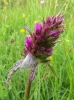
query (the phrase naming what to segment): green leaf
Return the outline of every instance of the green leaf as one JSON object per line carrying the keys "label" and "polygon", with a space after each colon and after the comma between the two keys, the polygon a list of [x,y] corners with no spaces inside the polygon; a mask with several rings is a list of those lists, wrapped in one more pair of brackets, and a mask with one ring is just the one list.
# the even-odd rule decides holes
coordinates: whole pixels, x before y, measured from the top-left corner
{"label": "green leaf", "polygon": [[51,64],[48,64],[50,69],[57,78],[59,79],[59,77],[54,68]]}

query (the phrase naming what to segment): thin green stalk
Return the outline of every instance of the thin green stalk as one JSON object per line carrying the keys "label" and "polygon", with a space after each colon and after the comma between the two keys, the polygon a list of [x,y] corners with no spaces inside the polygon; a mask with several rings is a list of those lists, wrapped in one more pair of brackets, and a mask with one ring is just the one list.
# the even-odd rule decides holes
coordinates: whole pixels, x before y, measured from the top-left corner
{"label": "thin green stalk", "polygon": [[30,78],[31,78],[32,68],[30,68],[30,70],[27,83],[25,94],[25,96],[24,100],[29,100],[30,93],[32,81]]}

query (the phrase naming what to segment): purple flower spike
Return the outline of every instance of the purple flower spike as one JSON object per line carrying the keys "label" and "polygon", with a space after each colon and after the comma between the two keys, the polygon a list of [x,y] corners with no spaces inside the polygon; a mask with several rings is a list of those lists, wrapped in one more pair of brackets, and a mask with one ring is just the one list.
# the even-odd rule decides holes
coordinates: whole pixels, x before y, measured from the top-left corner
{"label": "purple flower spike", "polygon": [[63,34],[64,28],[64,24],[63,23],[64,17],[59,14],[59,15],[51,17],[52,18],[48,17],[47,16],[46,20],[44,20],[41,24],[37,23],[36,22],[35,28],[33,33],[31,33],[29,37],[27,35],[25,43],[26,48],[25,46],[24,51],[25,55],[28,53],[30,53],[37,58],[39,58],[42,62],[43,60],[43,62],[48,60],[46,60],[47,58],[47,57],[51,55],[53,50],[53,48],[55,45],[56,41],[59,37],[62,32]]}

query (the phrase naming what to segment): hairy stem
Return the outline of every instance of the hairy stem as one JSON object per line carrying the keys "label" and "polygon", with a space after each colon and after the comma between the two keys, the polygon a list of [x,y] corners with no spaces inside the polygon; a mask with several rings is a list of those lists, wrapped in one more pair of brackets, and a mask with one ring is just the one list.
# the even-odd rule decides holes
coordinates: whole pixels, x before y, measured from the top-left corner
{"label": "hairy stem", "polygon": [[[29,98],[31,87],[32,82],[34,79],[36,74],[36,70],[38,62],[35,58],[35,57],[31,55],[30,54],[31,58],[28,62],[28,64],[30,64],[31,68],[30,66],[30,70],[27,83],[25,94],[25,96],[24,100],[29,100]],[[29,66],[30,65],[28,65],[28,66]],[[31,67],[31,65],[32,65],[32,66]]]}
{"label": "hairy stem", "polygon": [[32,68],[30,68],[29,76],[28,79],[26,89],[25,95],[25,99],[23,100],[29,100],[29,98],[31,86],[32,80],[31,82],[30,77],[32,70]]}

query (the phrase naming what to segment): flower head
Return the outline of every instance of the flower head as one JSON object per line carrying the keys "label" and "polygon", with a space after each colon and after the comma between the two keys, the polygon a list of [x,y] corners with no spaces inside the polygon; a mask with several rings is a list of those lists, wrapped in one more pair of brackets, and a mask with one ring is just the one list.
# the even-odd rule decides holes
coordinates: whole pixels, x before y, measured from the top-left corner
{"label": "flower head", "polygon": [[70,40],[66,39],[66,42],[70,42]]}
{"label": "flower head", "polygon": [[51,17],[53,18],[47,17],[45,21],[44,19],[43,22],[41,24],[37,22],[35,25],[34,32],[30,34],[31,35],[26,37],[24,52],[26,54],[30,53],[35,56],[35,57],[40,59],[40,60],[44,62],[44,61],[48,61],[47,58],[48,57],[52,55],[53,48],[55,45],[56,41],[59,37],[60,35],[64,30],[64,25],[62,23],[64,18],[60,14],[56,16]]}
{"label": "flower head", "polygon": [[20,29],[20,33],[24,33],[26,31],[24,29]]}
{"label": "flower head", "polygon": [[25,17],[25,14],[23,12],[22,17]]}
{"label": "flower head", "polygon": [[35,22],[34,20],[34,24],[38,23],[37,19]]}
{"label": "flower head", "polygon": [[40,0],[42,1],[39,3],[43,4],[44,2],[44,0]]}

